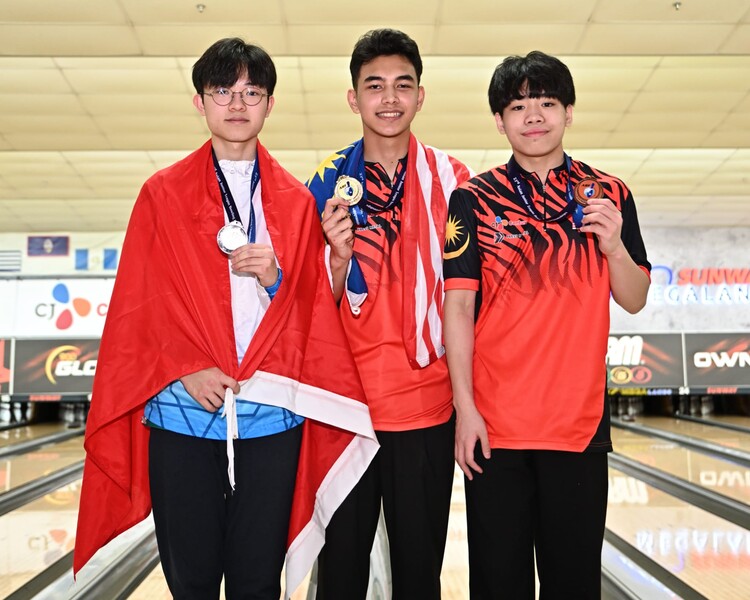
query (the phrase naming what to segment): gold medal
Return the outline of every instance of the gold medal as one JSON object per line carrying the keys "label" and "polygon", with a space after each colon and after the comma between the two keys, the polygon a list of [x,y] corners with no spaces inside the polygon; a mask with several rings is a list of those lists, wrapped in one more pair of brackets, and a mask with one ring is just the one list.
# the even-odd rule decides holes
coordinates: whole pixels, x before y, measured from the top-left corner
{"label": "gold medal", "polygon": [[599,198],[603,197],[603,189],[600,183],[595,179],[591,177],[587,177],[578,182],[575,187],[574,194],[574,198],[577,203],[582,206],[586,206],[591,198]]}
{"label": "gold medal", "polygon": [[349,206],[354,206],[360,201],[363,195],[363,189],[361,183],[356,179],[349,176],[341,175],[336,182],[334,190],[334,197],[345,200]]}

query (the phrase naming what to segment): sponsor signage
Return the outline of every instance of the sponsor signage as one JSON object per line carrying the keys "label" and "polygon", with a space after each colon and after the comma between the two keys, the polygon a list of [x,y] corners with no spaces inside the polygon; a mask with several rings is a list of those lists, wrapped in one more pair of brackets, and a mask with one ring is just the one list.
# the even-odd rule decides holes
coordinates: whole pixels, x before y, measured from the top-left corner
{"label": "sponsor signage", "polygon": [[0,335],[9,335],[17,338],[90,337],[100,337],[102,332],[114,283],[113,279],[60,279],[56,280],[22,280],[17,282],[17,298],[12,332],[0,331]]}
{"label": "sponsor signage", "polygon": [[715,306],[746,305],[750,304],[750,268],[745,266],[728,268],[720,267],[696,268],[691,266],[675,269],[665,265],[653,265],[652,270],[652,284],[649,290],[649,303],[657,305],[696,305]]}
{"label": "sponsor signage", "polygon": [[704,389],[709,393],[737,393],[741,388],[750,389],[750,333],[733,334],[729,333],[686,333],[685,338],[685,350],[687,383],[691,389]]}
{"label": "sponsor signage", "polygon": [[630,334],[610,335],[608,339],[607,363],[608,387],[610,391],[652,388],[669,389],[684,387],[682,339],[681,334],[662,333],[664,334]]}
{"label": "sponsor signage", "polygon": [[56,339],[52,340],[15,340],[13,393],[17,395],[29,395],[31,400],[56,400],[62,395],[88,395],[91,391],[98,357],[99,339],[71,339],[65,340]]}

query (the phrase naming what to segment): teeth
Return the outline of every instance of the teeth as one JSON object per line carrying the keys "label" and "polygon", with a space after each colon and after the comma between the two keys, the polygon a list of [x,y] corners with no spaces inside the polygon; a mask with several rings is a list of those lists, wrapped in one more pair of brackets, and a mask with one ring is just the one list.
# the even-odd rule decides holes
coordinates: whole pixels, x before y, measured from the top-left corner
{"label": "teeth", "polygon": [[387,118],[396,117],[400,116],[402,114],[399,112],[381,112],[383,113],[378,113],[378,116]]}

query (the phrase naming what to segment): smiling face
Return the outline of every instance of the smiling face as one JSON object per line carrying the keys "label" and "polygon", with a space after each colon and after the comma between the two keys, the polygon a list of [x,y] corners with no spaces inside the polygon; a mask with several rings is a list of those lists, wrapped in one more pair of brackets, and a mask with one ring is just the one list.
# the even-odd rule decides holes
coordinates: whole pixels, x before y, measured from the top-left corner
{"label": "smiling face", "polygon": [[421,109],[424,98],[424,89],[418,85],[415,67],[406,59],[398,54],[378,57],[362,65],[355,89],[348,92],[348,102],[353,112],[360,115],[362,120],[365,142],[371,137],[395,138],[404,137],[408,138],[411,124],[417,112]]}
{"label": "smiling face", "polygon": [[[256,106],[246,106],[238,94],[234,94],[230,103],[226,106],[220,106],[207,94],[216,92],[215,88],[204,89],[204,95],[196,94],[192,102],[200,114],[204,116],[208,127],[212,135],[212,144],[218,159],[243,160],[254,160],[256,152],[257,137],[263,127],[266,118],[270,115],[275,98],[265,95]],[[245,73],[229,89],[235,92],[239,92],[249,88],[263,94],[267,93],[265,89],[254,86]]]}
{"label": "smiling face", "polygon": [[537,171],[541,168],[553,168],[561,164],[563,157],[563,147],[562,142],[565,130],[572,122],[573,105],[564,106],[558,99],[548,97],[528,98],[522,93],[522,97],[511,101],[503,110],[501,114],[496,112],[495,119],[499,132],[507,136],[513,150],[514,157],[522,167],[529,171]]}

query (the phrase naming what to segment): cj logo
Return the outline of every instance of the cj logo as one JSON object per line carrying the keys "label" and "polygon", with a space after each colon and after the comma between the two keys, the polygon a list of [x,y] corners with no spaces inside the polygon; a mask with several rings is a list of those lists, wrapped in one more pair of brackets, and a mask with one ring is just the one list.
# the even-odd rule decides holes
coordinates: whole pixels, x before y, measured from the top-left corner
{"label": "cj logo", "polygon": [[[40,304],[36,306],[35,311],[36,315],[43,318],[52,319],[56,317],[55,326],[60,330],[67,330],[73,323],[74,313],[81,317],[85,317],[89,315],[91,311],[91,304],[88,300],[79,297],[71,299],[70,293],[66,285],[62,283],[58,283],[52,290],[52,296],[55,302],[47,304]],[[62,311],[56,315],[56,306],[61,305]]]}

